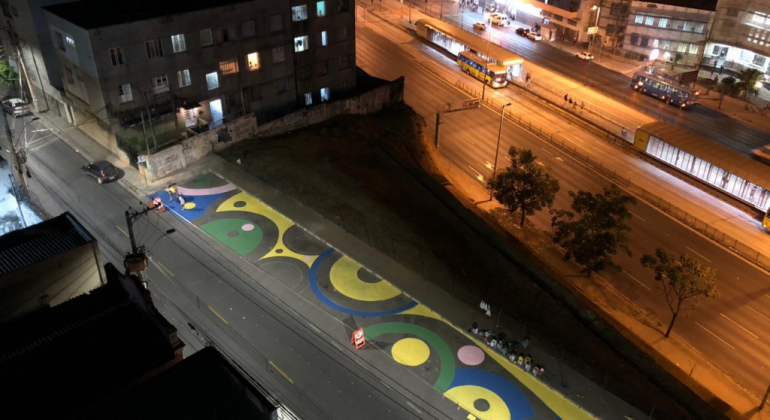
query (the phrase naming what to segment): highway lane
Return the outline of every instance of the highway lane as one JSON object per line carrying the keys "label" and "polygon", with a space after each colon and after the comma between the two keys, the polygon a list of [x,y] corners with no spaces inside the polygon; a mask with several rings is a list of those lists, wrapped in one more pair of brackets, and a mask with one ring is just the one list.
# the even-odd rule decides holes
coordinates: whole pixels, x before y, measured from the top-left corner
{"label": "highway lane", "polygon": [[[661,118],[688,131],[695,133],[709,140],[745,154],[750,154],[752,149],[762,146],[770,142],[770,133],[743,122],[702,106],[684,112],[646,95],[640,94],[629,88],[631,77],[592,63],[576,59],[572,53],[558,49],[547,42],[534,42],[515,34],[515,27],[524,25],[515,21],[510,28],[500,29],[496,27],[490,29],[494,37],[513,47],[513,51],[525,58],[582,83],[586,79],[589,86],[622,102]],[[467,28],[475,22],[484,19],[481,13],[474,13],[467,11],[461,14],[450,15],[446,10],[444,16],[458,24],[462,21]],[[611,109],[612,105],[607,103],[605,109]]]}
{"label": "highway lane", "polygon": [[[340,324],[323,325],[330,317],[319,309],[305,308],[306,304],[261,271],[238,261],[229,261],[223,247],[207,242],[206,236],[168,214],[159,216],[152,212],[136,223],[137,240],[150,248],[153,262],[147,273],[155,298],[176,309],[176,315],[191,323],[228,353],[302,418],[315,419],[346,418],[460,418],[462,412],[421,381],[400,383],[381,374],[383,366],[390,366],[391,360],[381,357],[383,365],[356,362],[333,338],[341,335],[322,333],[320,329],[345,330]],[[87,161],[62,141],[55,137],[30,148],[29,166],[33,174],[31,186],[52,214],[69,210],[97,237],[104,261],[122,267],[122,257],[129,248],[124,212],[129,206],[140,208],[139,200],[117,182],[98,186],[95,181],[82,175],[79,168]],[[177,232],[165,238],[160,237],[168,228],[175,228]],[[409,391],[414,388],[427,390],[418,397]],[[42,128],[37,121],[30,126]],[[414,406],[422,407],[423,411],[415,411]],[[309,318],[319,326],[314,328]]]}
{"label": "highway lane", "polygon": [[[769,362],[770,338],[755,332],[756,338],[745,331],[770,320],[770,297],[761,297],[770,284],[767,274],[733,255],[642,202],[632,209],[636,217],[631,221],[633,258],[618,257],[625,271],[612,271],[601,274],[608,282],[631,298],[640,306],[657,315],[662,322],[661,331],[665,330],[670,314],[661,297],[655,291],[652,272],[640,266],[638,259],[643,253],[652,253],[656,247],[665,247],[674,252],[685,252],[718,269],[722,298],[716,301],[704,301],[701,308],[689,318],[680,318],[674,333],[704,354],[704,362],[714,363],[756,394],[763,392],[768,378],[762,371]],[[432,124],[437,106],[449,102],[458,103],[470,97],[431,73],[435,62],[423,51],[421,42],[412,40],[402,31],[384,23],[379,24],[370,20],[365,28],[358,27],[357,51],[359,63],[374,76],[390,79],[403,75],[406,79],[405,101]],[[487,109],[447,114],[441,127],[441,151],[474,180],[480,175],[487,179],[491,172],[487,164],[493,160],[499,115]],[[590,171],[562,151],[552,147],[516,125],[506,121],[503,129],[502,152],[512,145],[532,149],[544,164],[552,170],[563,186],[554,205],[564,209],[569,203],[567,190],[599,191],[610,182]],[[571,133],[582,148],[600,153],[605,144],[574,127]],[[551,218],[544,212],[531,219],[538,227],[549,230]],[[445,60],[446,71],[465,78],[449,60]],[[550,112],[543,108],[532,109],[532,113],[544,116]],[[612,151],[600,156],[610,158]]]}

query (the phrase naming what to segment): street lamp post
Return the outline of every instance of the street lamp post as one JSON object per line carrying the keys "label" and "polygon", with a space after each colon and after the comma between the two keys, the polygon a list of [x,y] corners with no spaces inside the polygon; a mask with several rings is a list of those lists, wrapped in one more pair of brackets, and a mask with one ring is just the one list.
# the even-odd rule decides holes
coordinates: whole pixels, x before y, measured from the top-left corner
{"label": "street lamp post", "polygon": [[[589,44],[589,55],[591,55],[593,50],[593,46],[598,29],[600,12],[601,8],[596,5],[591,6],[591,10],[596,11],[596,16],[594,28],[595,32],[591,35],[591,40]],[[591,62],[594,60],[589,58],[588,62],[585,75],[584,84],[587,84],[587,80]]]}
{"label": "street lamp post", "polygon": [[[499,128],[494,161],[493,165],[492,178],[496,173],[496,169],[498,160],[500,143],[501,142],[501,138],[503,123],[504,118],[505,108],[512,105],[512,103],[508,103],[501,106],[501,115]],[[493,194],[490,189],[490,196],[489,201],[493,200]],[[499,323],[499,318],[498,321]]]}
{"label": "street lamp post", "polygon": [[489,33],[487,39],[487,48],[485,60],[484,71],[484,78],[482,83],[483,83],[481,100],[482,102],[484,101],[486,85],[487,85],[486,77],[488,72],[488,67],[489,51],[490,47],[491,33]]}

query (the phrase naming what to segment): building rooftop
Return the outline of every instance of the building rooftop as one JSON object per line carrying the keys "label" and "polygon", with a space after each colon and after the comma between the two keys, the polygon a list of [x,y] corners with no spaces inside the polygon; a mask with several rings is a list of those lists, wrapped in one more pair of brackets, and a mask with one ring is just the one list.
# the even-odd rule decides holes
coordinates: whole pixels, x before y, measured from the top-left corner
{"label": "building rooftop", "polygon": [[92,242],[94,238],[68,211],[59,216],[25,228],[8,233],[0,237],[0,276],[14,271],[37,263]]}
{"label": "building rooftop", "polygon": [[695,9],[701,10],[714,11],[715,12],[718,0],[655,0],[649,1],[639,0],[647,3],[662,4],[673,6]]}
{"label": "building rooftop", "polygon": [[213,2],[209,0],[144,0],[122,1],[85,0],[43,7],[45,10],[86,30],[140,21],[192,12],[201,10],[217,8],[229,5],[246,2],[251,0],[220,0]]}

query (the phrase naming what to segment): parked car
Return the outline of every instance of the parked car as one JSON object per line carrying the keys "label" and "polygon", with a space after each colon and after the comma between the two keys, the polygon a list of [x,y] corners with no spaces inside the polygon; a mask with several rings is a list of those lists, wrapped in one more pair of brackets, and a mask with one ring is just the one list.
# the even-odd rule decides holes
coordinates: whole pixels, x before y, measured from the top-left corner
{"label": "parked car", "polygon": [[111,163],[104,161],[97,161],[99,162],[94,162],[82,167],[81,169],[83,173],[96,179],[97,183],[102,184],[116,179],[118,175],[118,170]]}
{"label": "parked car", "polygon": [[532,32],[531,31],[526,34],[526,35],[528,39],[535,41],[540,41],[542,40],[542,36],[538,33]]}
{"label": "parked car", "polygon": [[2,102],[3,109],[7,112],[15,117],[23,116],[29,114],[31,111],[30,105],[21,99],[15,98],[10,98]]}
{"label": "parked car", "polygon": [[506,15],[498,13],[495,13],[490,16],[491,24],[496,25],[503,27],[508,27],[512,24],[511,23],[510,19]]}
{"label": "parked car", "polygon": [[528,36],[526,35],[530,32],[529,29],[523,28],[517,28],[515,32],[517,35],[524,36]]}
{"label": "parked car", "polygon": [[594,58],[594,56],[593,55],[589,53],[584,51],[577,54],[576,53],[576,57],[586,61],[593,60]]}
{"label": "parked car", "polygon": [[473,24],[473,29],[476,30],[481,31],[485,31],[486,29],[486,24],[482,22],[477,22]]}

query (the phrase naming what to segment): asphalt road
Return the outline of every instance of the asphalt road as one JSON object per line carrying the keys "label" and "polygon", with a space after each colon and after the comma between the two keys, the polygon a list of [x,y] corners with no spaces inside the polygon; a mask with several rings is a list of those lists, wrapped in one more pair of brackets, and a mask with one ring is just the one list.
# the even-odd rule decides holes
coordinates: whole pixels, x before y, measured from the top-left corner
{"label": "asphalt road", "polygon": [[[638,258],[645,253],[652,253],[656,247],[664,247],[676,253],[686,253],[717,269],[722,296],[719,300],[702,302],[701,308],[691,313],[689,318],[679,317],[674,333],[702,353],[704,363],[715,364],[757,395],[765,391],[770,375],[764,372],[770,361],[770,334],[765,333],[770,327],[770,276],[640,201],[632,210],[635,216],[632,221],[631,247],[635,256],[616,258],[625,270],[602,273],[602,278],[663,321],[660,330],[664,332],[671,315],[661,296],[655,292],[653,274],[639,265]],[[469,83],[474,80],[461,73],[451,60],[390,24],[370,18],[366,27],[357,27],[357,63],[372,75],[386,79],[406,76],[405,101],[426,118],[431,129],[437,107],[449,102],[456,103],[469,99],[468,95],[436,75]],[[462,170],[472,178],[485,180],[490,175],[500,115],[487,108],[445,115],[441,130],[441,153],[454,162],[453,170]],[[555,204],[556,209],[569,206],[568,190],[599,191],[610,183],[560,150],[552,147],[513,123],[506,121],[503,127],[502,154],[512,145],[532,149],[561,182],[561,189]],[[586,149],[594,149],[601,159],[626,159],[622,153],[603,152],[602,143],[573,125],[570,132]],[[527,104],[542,124],[552,128],[556,122],[571,124],[562,117],[551,114],[553,109]],[[550,229],[550,216],[544,212],[530,219],[542,229]],[[509,98],[518,106],[523,99],[514,92],[501,90],[492,93],[502,99]],[[646,176],[661,177],[653,167]]]}
{"label": "asphalt road", "polygon": [[[229,261],[224,248],[209,240],[207,236],[168,214],[161,216],[151,212],[136,224],[135,230],[139,243],[147,244],[152,256],[147,275],[157,306],[175,320],[182,336],[215,343],[265,387],[303,419],[330,419],[365,418],[370,419],[465,418],[455,406],[422,382],[381,374],[382,368],[360,360],[313,324],[345,334],[342,325],[323,325],[330,317],[319,309],[306,308],[307,304],[290,294],[279,296],[280,288],[271,288],[272,283],[265,273],[241,261]],[[51,215],[70,210],[98,240],[103,260],[121,267],[123,256],[129,249],[124,212],[128,207],[141,208],[139,201],[119,183],[98,184],[79,171],[87,161],[68,145],[49,133],[38,121],[28,126],[40,134],[29,139],[29,166],[33,174],[30,185]],[[177,232],[164,238],[162,234],[172,227]],[[424,389],[419,397],[411,391]],[[390,360],[383,357],[384,366],[389,366]]]}
{"label": "asphalt road", "polygon": [[[515,21],[510,28],[493,27],[488,29],[495,39],[500,39],[510,49],[524,58],[582,83],[587,80],[587,85],[624,103],[709,140],[745,154],[751,154],[751,150],[770,143],[770,133],[703,106],[698,106],[686,111],[667,105],[656,99],[636,92],[630,89],[630,77],[596,64],[577,59],[572,53],[558,49],[547,42],[535,42],[515,34],[516,26],[526,26]],[[443,16],[458,24],[462,21],[468,28],[476,21],[484,21],[482,14],[466,11],[459,15],[447,5]]]}

